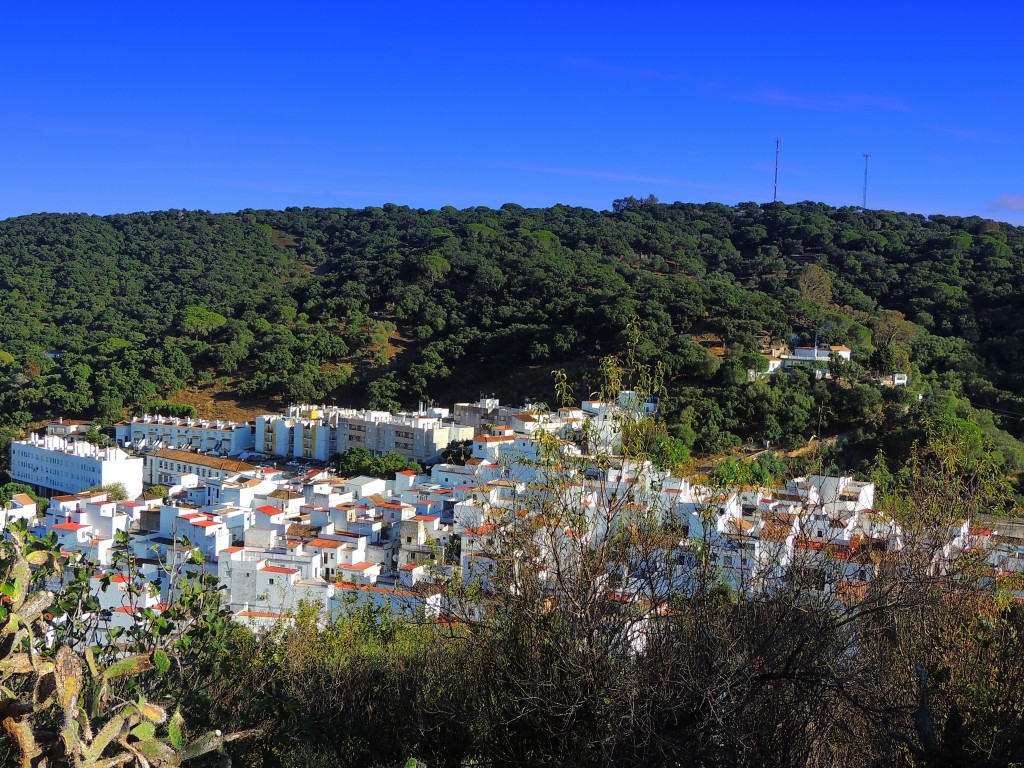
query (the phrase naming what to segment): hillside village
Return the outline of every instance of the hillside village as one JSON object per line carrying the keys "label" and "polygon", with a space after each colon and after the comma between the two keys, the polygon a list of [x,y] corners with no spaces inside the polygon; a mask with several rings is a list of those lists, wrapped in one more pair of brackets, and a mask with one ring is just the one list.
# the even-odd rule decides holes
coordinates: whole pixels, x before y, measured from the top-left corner
{"label": "hillside village", "polygon": [[[38,506],[27,493],[13,496],[2,523],[23,519],[35,535],[54,534],[64,554],[96,568],[95,588],[109,628],[126,625],[160,610],[174,597],[166,566],[195,562],[216,575],[235,620],[256,628],[285,620],[302,604],[318,605],[324,620],[334,619],[363,604],[374,604],[408,616],[443,617],[475,611],[452,585],[494,590],[501,563],[509,559],[513,532],[531,539],[533,566],[542,576],[582,557],[582,552],[642,519],[660,529],[657,559],[629,557],[607,581],[608,595],[656,610],[671,594],[685,592],[709,562],[722,583],[742,595],[779,589],[794,573],[813,573],[817,590],[841,602],[855,601],[887,560],[909,545],[898,523],[875,508],[875,486],[852,477],[817,475],[794,479],[777,488],[717,488],[620,456],[624,428],[656,413],[657,402],[624,391],[615,402],[589,401],[553,412],[530,406],[510,408],[493,399],[403,414],[300,404],[245,424],[144,414],[116,425],[114,443],[97,445],[84,439],[91,423],[62,418],[11,446],[12,479],[50,497],[48,506]],[[964,551],[984,553],[987,581],[1024,571],[1024,541],[961,518],[950,525],[930,556],[936,572]],[[393,452],[430,467],[424,471],[404,470],[389,479],[338,476],[328,464],[330,457],[355,445],[377,453]],[[466,463],[445,463],[443,450],[452,442],[469,441]],[[128,493],[123,500],[92,488],[120,483]]]}

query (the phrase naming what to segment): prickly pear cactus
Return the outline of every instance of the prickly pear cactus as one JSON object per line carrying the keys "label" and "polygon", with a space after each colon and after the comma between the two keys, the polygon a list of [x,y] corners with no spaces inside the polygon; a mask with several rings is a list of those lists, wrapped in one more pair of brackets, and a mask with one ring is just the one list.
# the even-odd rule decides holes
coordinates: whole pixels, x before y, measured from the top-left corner
{"label": "prickly pear cactus", "polygon": [[224,747],[229,742],[252,735],[248,732],[225,734],[214,731],[188,738],[181,713],[139,695],[127,701],[116,696],[112,688],[131,689],[118,683],[151,672],[166,673],[172,663],[166,651],[158,650],[123,657],[100,667],[90,648],[53,647],[50,642],[53,619],[48,612],[59,596],[41,586],[65,565],[56,550],[28,536],[24,527],[11,526],[7,540],[0,543],[0,701],[0,723],[19,751],[21,768],[55,768],[62,765],[77,768],[114,768],[121,765],[143,768],[167,768],[211,752],[220,752],[229,764]]}

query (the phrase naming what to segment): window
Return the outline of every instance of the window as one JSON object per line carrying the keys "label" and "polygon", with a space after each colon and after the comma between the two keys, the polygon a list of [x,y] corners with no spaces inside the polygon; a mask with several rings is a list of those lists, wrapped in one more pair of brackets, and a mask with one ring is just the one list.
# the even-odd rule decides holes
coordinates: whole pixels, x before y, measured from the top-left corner
{"label": "window", "polygon": [[275,581],[274,578],[270,578],[269,580],[269,584],[272,585],[274,585]]}

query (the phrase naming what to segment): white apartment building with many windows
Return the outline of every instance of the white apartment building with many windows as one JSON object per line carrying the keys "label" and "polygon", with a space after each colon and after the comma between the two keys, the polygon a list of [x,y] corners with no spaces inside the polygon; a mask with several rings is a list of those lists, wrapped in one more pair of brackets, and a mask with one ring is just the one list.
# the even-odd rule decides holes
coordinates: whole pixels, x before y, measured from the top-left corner
{"label": "white apartment building with many windows", "polygon": [[69,440],[58,436],[33,434],[28,440],[11,442],[11,474],[13,481],[28,484],[44,495],[77,493],[86,489],[114,483],[123,483],[130,499],[141,495],[143,483],[143,459],[129,455],[119,448],[102,448],[82,440]]}
{"label": "white apartment building with many windows", "polygon": [[206,453],[211,452],[226,456],[236,456],[244,452],[253,450],[255,443],[255,430],[252,425],[218,420],[205,420],[145,414],[131,418],[131,422],[121,422],[115,426],[115,439],[120,446],[140,450],[161,448],[182,449]]}
{"label": "white apartment building with many windows", "polygon": [[364,447],[378,455],[394,452],[416,462],[429,463],[438,460],[446,446],[453,440],[468,440],[473,437],[474,427],[455,423],[448,415],[447,409],[432,409],[414,413],[401,413],[304,405],[290,406],[284,414],[265,414],[256,419],[256,450],[269,455],[287,456],[318,461],[327,461],[333,455],[354,447]]}
{"label": "white apartment building with many windows", "polygon": [[172,485],[180,475],[193,474],[202,482],[214,479],[222,480],[243,473],[253,473],[261,470],[256,466],[245,462],[174,449],[160,449],[147,453],[145,459],[145,479],[148,484]]}

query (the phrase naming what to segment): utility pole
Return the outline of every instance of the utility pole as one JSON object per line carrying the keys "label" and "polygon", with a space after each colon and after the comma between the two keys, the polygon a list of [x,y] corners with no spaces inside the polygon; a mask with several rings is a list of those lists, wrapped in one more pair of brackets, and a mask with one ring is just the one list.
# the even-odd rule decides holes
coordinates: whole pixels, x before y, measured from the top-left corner
{"label": "utility pole", "polygon": [[863,154],[864,160],[864,180],[863,191],[862,208],[867,209],[867,194],[868,172],[868,159],[872,156],[870,152],[866,152]]}
{"label": "utility pole", "polygon": [[778,198],[778,179],[779,163],[780,149],[782,142],[782,138],[777,138],[776,141],[775,166],[773,202],[777,202]]}

